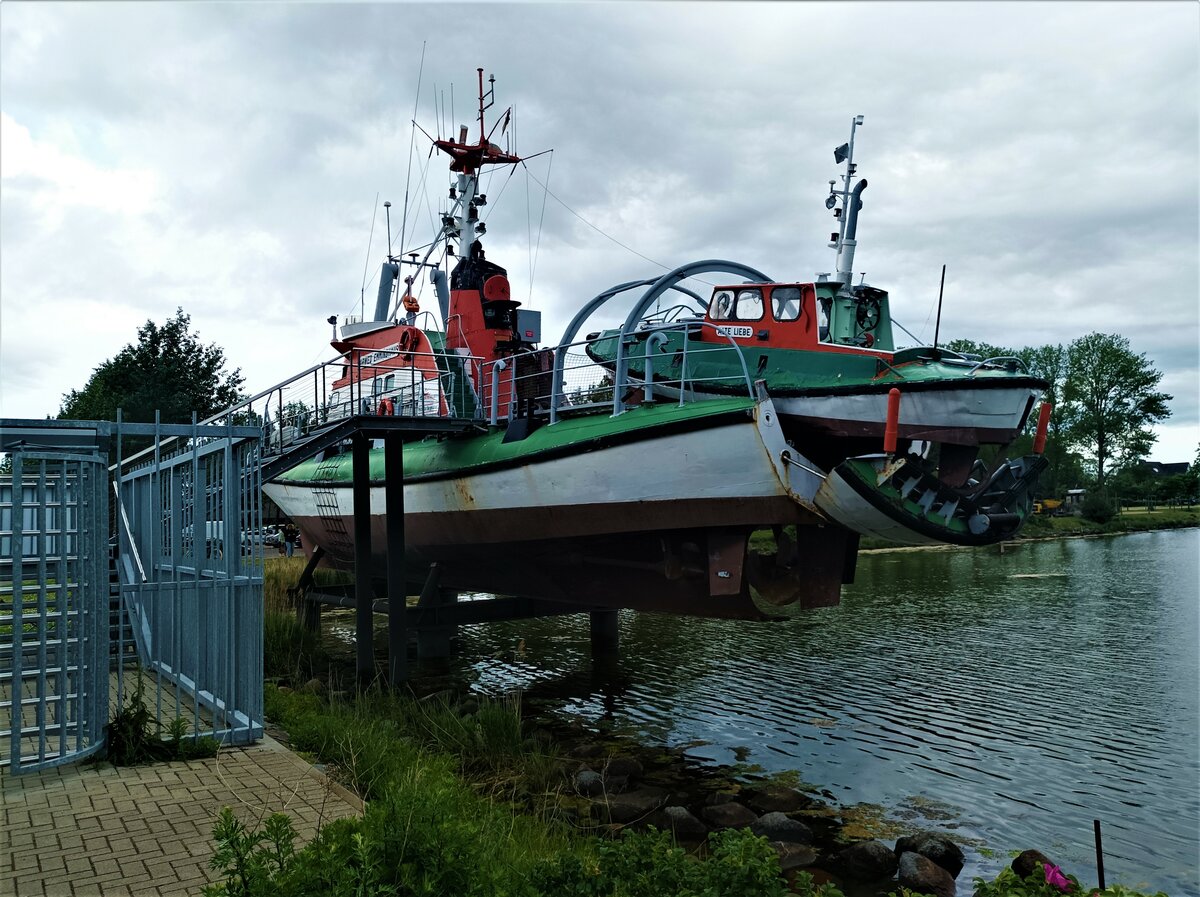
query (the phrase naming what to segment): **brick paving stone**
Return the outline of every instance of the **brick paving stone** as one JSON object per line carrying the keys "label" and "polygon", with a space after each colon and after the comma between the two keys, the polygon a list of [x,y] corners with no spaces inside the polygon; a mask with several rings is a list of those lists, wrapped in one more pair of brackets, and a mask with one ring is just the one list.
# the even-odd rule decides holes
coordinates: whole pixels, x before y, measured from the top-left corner
{"label": "brick paving stone", "polygon": [[119,861],[110,857],[93,857],[91,861],[93,873],[98,877],[113,875],[119,873],[121,868]]}
{"label": "brick paving stone", "polygon": [[354,796],[335,788],[322,773],[268,738],[259,746],[223,750],[216,758],[191,763],[119,768],[107,766],[61,767],[15,777],[0,772],[4,813],[0,839],[11,856],[12,874],[3,876],[20,897],[147,895],[193,895],[216,877],[207,865],[213,851],[212,827],[222,807],[229,806],[248,824],[259,824],[273,812],[287,812],[294,820],[302,842],[315,833],[317,824],[362,812],[362,804]]}

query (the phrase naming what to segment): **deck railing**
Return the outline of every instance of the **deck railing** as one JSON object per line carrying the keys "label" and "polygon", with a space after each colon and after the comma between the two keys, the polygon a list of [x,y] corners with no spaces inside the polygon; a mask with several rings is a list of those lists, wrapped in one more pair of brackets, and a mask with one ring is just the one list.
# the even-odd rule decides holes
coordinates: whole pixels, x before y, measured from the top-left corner
{"label": "deck railing", "polygon": [[[722,377],[704,374],[705,383],[729,381],[732,393],[753,397],[753,387],[743,349],[730,336],[727,343],[698,342],[692,338],[702,328],[717,329],[704,320],[675,318],[653,322],[626,339],[623,355],[642,370],[627,373],[619,389],[614,382],[616,364],[596,362],[585,350],[594,340],[582,340],[558,347],[516,353],[493,362],[452,350],[423,353],[388,349],[352,349],[273,385],[198,423],[259,427],[263,434],[263,455],[277,454],[330,425],[355,416],[376,415],[473,420],[494,425],[515,416],[547,416],[552,424],[563,417],[610,407],[614,416],[626,410],[626,402],[673,400],[681,405],[698,397],[693,388],[697,365],[714,353],[736,353],[741,372]],[[662,350],[668,334],[683,331],[682,349],[666,355]],[[136,455],[126,460],[125,465],[139,461]]]}

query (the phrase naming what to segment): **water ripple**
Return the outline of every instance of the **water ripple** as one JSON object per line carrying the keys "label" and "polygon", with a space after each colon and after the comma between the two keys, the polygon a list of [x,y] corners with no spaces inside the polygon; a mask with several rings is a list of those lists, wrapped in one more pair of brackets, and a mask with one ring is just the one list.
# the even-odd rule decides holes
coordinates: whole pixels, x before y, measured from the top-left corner
{"label": "water ripple", "polygon": [[[743,758],[770,771],[799,770],[804,779],[841,792],[840,800],[898,807],[914,797],[955,804],[962,827],[999,852],[1038,846],[1085,879],[1093,874],[1091,819],[1103,820],[1108,881],[1166,890],[1174,895],[1200,894],[1196,833],[1200,832],[1200,701],[1197,684],[1200,623],[1195,582],[1200,529],[1101,539],[1035,543],[1005,549],[864,555],[840,605],[773,624],[747,624],[646,615],[622,615],[622,658],[614,677],[590,669],[586,616],[466,628],[466,656],[488,656],[524,637],[527,654],[519,664],[489,660],[472,668],[476,688],[487,693],[520,686],[554,705],[552,712],[676,746],[696,742],[689,755],[725,764]],[[973,855],[963,876],[994,873],[1005,861]]]}

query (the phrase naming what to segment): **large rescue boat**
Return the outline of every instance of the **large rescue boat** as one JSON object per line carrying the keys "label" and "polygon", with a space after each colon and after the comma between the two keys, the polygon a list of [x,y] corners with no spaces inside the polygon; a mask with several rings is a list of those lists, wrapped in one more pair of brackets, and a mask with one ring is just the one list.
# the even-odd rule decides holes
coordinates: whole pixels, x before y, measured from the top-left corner
{"label": "large rescue boat", "polygon": [[[492,143],[483,121],[494,91],[485,89],[480,69],[478,140],[437,138],[433,146],[450,157],[449,207],[426,253],[387,256],[372,321],[331,319],[338,359],[268,393],[277,411],[267,448],[279,452],[341,422],[378,416],[465,421],[464,431],[408,441],[403,449],[403,471],[387,470],[382,447],[369,455],[374,565],[385,568],[385,483],[403,477],[406,569],[417,584],[434,570],[442,588],[715,616],[760,617],[774,605],[824,606],[838,602],[841,584],[852,580],[859,535],[864,533],[901,542],[983,544],[1014,534],[1027,512],[1040,457],[1007,462],[988,471],[948,449],[929,458],[930,443],[967,446],[1010,440],[1023,426],[1042,383],[1013,369],[1009,361],[976,363],[933,349],[893,353],[886,293],[843,279],[781,285],[736,262],[703,262],[604,291],[582,308],[556,348],[541,348],[541,316],[513,299],[507,271],[484,255],[479,175],[486,167],[520,164],[521,157]],[[353,455],[337,444],[275,476],[263,489],[302,530],[305,550],[321,549],[328,564],[354,565]],[[716,289],[706,307],[647,318],[644,311],[669,289],[699,299],[678,284],[689,275],[716,269],[747,281]],[[619,333],[575,337],[592,313],[623,291],[648,286]],[[413,287],[427,271],[442,322],[419,310]],[[770,529],[777,549],[765,555],[749,552],[750,534]],[[1002,394],[995,414],[951,407]],[[963,384],[959,397],[918,386],[940,378]],[[848,182],[842,197],[854,206],[862,189]],[[852,222],[841,237],[843,250],[855,242]],[[906,413],[894,414],[899,384]]]}

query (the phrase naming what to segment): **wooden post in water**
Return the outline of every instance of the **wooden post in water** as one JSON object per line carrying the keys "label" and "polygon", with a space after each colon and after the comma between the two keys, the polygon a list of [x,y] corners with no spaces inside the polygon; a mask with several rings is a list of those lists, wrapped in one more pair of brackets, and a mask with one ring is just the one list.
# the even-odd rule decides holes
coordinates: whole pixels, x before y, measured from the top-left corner
{"label": "wooden post in water", "polygon": [[[417,641],[418,657],[422,659],[444,660],[450,657],[452,637],[456,634],[456,626],[449,624],[428,626],[417,629]],[[441,568],[434,563],[418,600],[418,606],[422,608],[433,608],[456,603],[458,598],[457,591],[440,588]]]}
{"label": "wooden post in water", "polygon": [[371,582],[371,554],[369,440],[361,431],[352,435],[352,486],[354,513],[356,628],[356,669],[359,685],[366,685],[374,676],[373,627],[373,596]]}
{"label": "wooden post in water", "polygon": [[400,433],[389,433],[385,438],[385,502],[387,558],[389,685],[396,686],[408,679],[406,608],[407,589],[404,561],[404,513],[402,439]]}
{"label": "wooden post in water", "polygon": [[614,658],[619,655],[619,618],[617,610],[594,610],[589,613],[590,621],[590,639],[593,658],[602,657]]}

